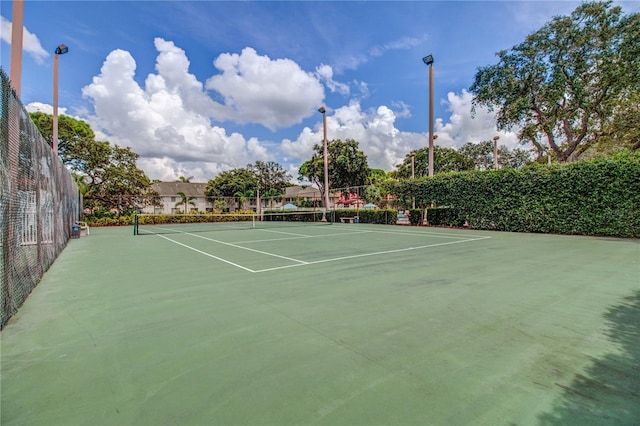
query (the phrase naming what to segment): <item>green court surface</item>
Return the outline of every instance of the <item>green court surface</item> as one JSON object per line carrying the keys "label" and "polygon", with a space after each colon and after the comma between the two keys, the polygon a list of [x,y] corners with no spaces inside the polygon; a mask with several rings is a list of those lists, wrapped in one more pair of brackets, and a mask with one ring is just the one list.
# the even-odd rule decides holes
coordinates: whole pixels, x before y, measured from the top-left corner
{"label": "green court surface", "polygon": [[480,425],[627,425],[640,424],[640,245],[639,240],[490,232],[361,224],[132,236],[132,227],[91,229],[91,236],[72,240],[1,335],[1,425]]}

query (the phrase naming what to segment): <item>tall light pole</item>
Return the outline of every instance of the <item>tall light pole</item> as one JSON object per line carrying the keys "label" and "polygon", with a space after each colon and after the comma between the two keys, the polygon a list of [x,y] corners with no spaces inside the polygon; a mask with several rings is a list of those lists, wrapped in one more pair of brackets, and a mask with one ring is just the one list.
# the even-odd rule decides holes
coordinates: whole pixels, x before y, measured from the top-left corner
{"label": "tall light pole", "polygon": [[11,49],[10,55],[10,79],[11,85],[19,98],[21,94],[21,72],[23,45],[23,33],[24,11],[24,0],[13,1],[12,12]]}
{"label": "tall light pole", "polygon": [[[324,182],[324,196],[325,212],[328,212],[329,208],[329,194],[328,171],[328,149],[327,132],[326,109],[323,105],[318,110],[323,116],[323,142]],[[326,220],[326,217],[323,216],[323,219]]]}
{"label": "tall light pole", "polygon": [[[415,179],[415,151],[412,151],[411,154],[411,176],[412,180]],[[412,208],[415,209],[415,197],[412,197]]]}
{"label": "tall light pole", "polygon": [[64,54],[68,52],[68,47],[61,43],[54,51],[53,66],[53,118],[52,141],[52,148],[55,155],[59,154],[58,153],[58,55]]}
{"label": "tall light pole", "polygon": [[433,89],[434,83],[434,79],[433,68],[434,58],[432,54],[430,54],[422,58],[423,62],[429,67],[429,138],[428,142],[429,146],[429,154],[428,175],[433,177],[434,173],[434,152],[433,141],[434,105]]}
{"label": "tall light pole", "polygon": [[497,170],[498,168],[498,158],[497,141],[501,138],[497,135],[493,137],[494,147],[494,170]]}

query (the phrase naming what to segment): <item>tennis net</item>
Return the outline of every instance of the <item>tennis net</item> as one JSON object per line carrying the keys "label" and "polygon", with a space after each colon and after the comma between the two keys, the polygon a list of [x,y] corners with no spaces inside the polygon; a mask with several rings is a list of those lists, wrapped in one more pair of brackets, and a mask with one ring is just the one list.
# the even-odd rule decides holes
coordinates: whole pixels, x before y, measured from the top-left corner
{"label": "tennis net", "polygon": [[170,214],[139,214],[134,217],[134,235],[143,235],[204,232],[224,230],[232,230],[297,226],[324,225],[333,223],[333,212],[309,211],[307,212],[273,212],[257,214]]}

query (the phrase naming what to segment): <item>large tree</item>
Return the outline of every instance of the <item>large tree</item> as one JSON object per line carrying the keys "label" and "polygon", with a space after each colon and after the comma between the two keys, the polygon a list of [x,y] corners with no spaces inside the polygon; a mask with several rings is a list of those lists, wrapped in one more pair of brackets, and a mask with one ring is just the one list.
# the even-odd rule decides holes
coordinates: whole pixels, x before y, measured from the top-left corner
{"label": "large tree", "polygon": [[257,186],[261,196],[268,197],[278,196],[283,194],[288,186],[291,186],[291,175],[278,163],[270,161],[268,162],[256,161],[253,165],[251,164],[247,165],[247,169],[253,173],[257,182]]}
{"label": "large tree", "polygon": [[[105,141],[96,141],[94,132],[86,122],[61,114],[59,121],[58,152],[63,163],[70,169],[81,189],[84,197],[84,207],[93,209],[97,208],[122,212],[138,209],[157,197],[157,193],[150,193],[149,188],[151,182],[142,170],[137,167],[138,155],[130,149],[111,145]],[[29,114],[43,136],[51,145],[52,135],[52,116],[41,112]]]}
{"label": "large tree", "polygon": [[[367,162],[367,158],[364,152],[360,151],[358,142],[351,139],[344,141],[338,139],[328,142],[328,180],[330,189],[344,189],[352,187],[367,185],[370,172]],[[304,162],[299,169],[299,180],[307,180],[317,185],[320,189],[323,195],[325,191],[324,182],[324,165],[323,144],[317,144],[313,146],[314,152],[311,159]]]}
{"label": "large tree", "polygon": [[[494,142],[489,140],[476,143],[469,142],[464,145],[458,150],[460,154],[472,161],[476,169],[481,170],[489,170],[494,168]],[[529,152],[520,148],[510,151],[505,145],[498,147],[498,164],[500,168],[513,168],[517,169],[522,167],[531,162]]]}
{"label": "large tree", "polygon": [[257,180],[253,172],[244,168],[239,168],[222,172],[216,177],[208,181],[205,191],[207,196],[218,197],[222,196],[227,197],[235,197],[237,193],[247,194],[249,191],[254,192],[257,187]]}
{"label": "large tree", "polygon": [[[434,146],[434,174],[445,172],[469,170],[474,169],[474,162],[454,149],[437,146]],[[413,159],[414,178],[428,176],[429,161],[428,148],[422,148],[412,152],[416,156]],[[406,155],[401,164],[396,165],[396,170],[392,172],[393,177],[398,178],[412,178],[412,153]]]}
{"label": "large tree", "polygon": [[619,106],[625,99],[632,98],[640,91],[640,13],[623,16],[621,8],[608,2],[582,3],[570,16],[559,16],[528,36],[524,42],[498,54],[499,62],[495,65],[478,68],[471,91],[474,95],[473,106],[485,106],[490,109],[497,108],[497,125],[500,130],[521,126],[520,139],[532,143],[540,156],[550,150],[559,161],[573,161],[595,144],[599,136],[605,132],[607,124],[612,120]]}

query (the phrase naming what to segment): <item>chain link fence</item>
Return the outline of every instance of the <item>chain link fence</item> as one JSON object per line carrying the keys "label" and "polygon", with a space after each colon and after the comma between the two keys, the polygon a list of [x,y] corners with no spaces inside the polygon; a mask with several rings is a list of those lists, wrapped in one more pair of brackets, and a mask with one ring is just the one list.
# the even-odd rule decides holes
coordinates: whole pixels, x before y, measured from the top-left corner
{"label": "chain link fence", "polygon": [[81,196],[71,175],[39,132],[13,90],[5,71],[0,69],[2,95],[0,137],[0,229],[0,252],[2,259],[0,263],[1,286],[0,291],[0,328],[4,327],[9,319],[19,308],[66,245],[71,235],[73,224],[79,219],[81,210]]}

